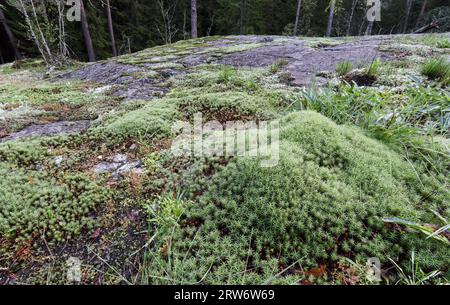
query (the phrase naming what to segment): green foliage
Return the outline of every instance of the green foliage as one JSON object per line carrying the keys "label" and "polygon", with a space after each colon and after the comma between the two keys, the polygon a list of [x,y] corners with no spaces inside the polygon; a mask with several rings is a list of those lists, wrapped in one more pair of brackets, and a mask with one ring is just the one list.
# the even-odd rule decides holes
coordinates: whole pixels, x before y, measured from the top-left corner
{"label": "green foliage", "polygon": [[353,64],[349,61],[345,61],[338,63],[336,67],[336,72],[339,76],[343,76],[350,72],[353,68]]}
{"label": "green foliage", "polygon": [[426,133],[448,133],[450,115],[448,107],[450,97],[446,91],[433,88],[428,88],[420,86],[415,88],[409,88],[401,92],[390,90],[381,91],[373,88],[364,88],[343,84],[333,91],[327,88],[305,90],[296,105],[296,109],[310,109],[321,113],[339,123],[352,123],[373,131],[377,131],[380,136],[386,139],[400,138],[404,136],[416,135],[419,129]]}
{"label": "green foliage", "polygon": [[273,74],[275,74],[281,71],[283,67],[285,67],[289,62],[285,59],[282,59],[278,60],[273,64],[269,67],[269,71]]}
{"label": "green foliage", "polygon": [[[398,271],[398,279],[394,284],[407,285],[422,285],[427,284],[437,277],[441,276],[441,272],[436,270],[429,272],[424,272],[418,262],[415,258],[415,253],[413,250],[411,254],[410,267],[410,274],[403,270],[394,260],[390,259],[391,262]],[[448,283],[448,278],[447,281]]]}
{"label": "green foliage", "polygon": [[47,150],[38,140],[26,141],[28,142],[14,141],[0,144],[0,161],[21,166],[25,166],[36,165],[36,163],[43,160],[48,154]]}
{"label": "green foliage", "polygon": [[9,238],[25,241],[42,236],[49,242],[60,242],[71,238],[79,234],[83,228],[90,228],[95,224],[91,214],[97,205],[103,202],[106,198],[104,192],[84,175],[76,174],[65,175],[56,179],[43,172],[24,170],[12,167],[4,163],[0,163],[0,175],[3,177],[0,182],[0,235]]}
{"label": "green foliage", "polygon": [[[386,215],[416,220],[427,219],[427,206],[431,203],[445,210],[449,195],[441,184],[438,194],[423,196],[422,191],[429,180],[417,178],[417,172],[401,156],[384,145],[363,135],[360,131],[337,125],[322,116],[312,112],[298,112],[287,116],[282,121],[280,156],[280,164],[272,168],[262,168],[257,159],[243,158],[230,163],[206,180],[193,173],[183,179],[187,193],[195,202],[187,207],[183,216],[168,238],[169,242],[159,247],[164,250],[153,254],[150,281],[158,283],[250,283],[263,283],[279,265],[288,265],[299,260],[304,268],[316,266],[320,263],[337,261],[340,256],[349,256],[364,261],[369,257],[375,256],[386,262],[387,256],[394,257],[407,253],[420,244],[422,253],[420,261],[424,269],[437,265],[441,268],[445,266],[445,246],[427,239],[428,247],[420,243],[425,241],[413,235],[406,238],[384,226],[382,219]],[[206,171],[207,166],[204,162],[201,168]],[[284,282],[289,282],[289,276]]]}
{"label": "green foliage", "polygon": [[239,69],[227,66],[215,65],[211,65],[207,66],[201,66],[197,68],[195,73],[188,75],[185,79],[180,81],[177,85],[182,87],[180,89],[191,88],[198,88],[204,91],[205,87],[208,92],[215,91],[245,90],[248,91],[257,91],[261,88],[265,75],[265,71],[261,69]]}
{"label": "green foliage", "polygon": [[171,196],[164,195],[166,196],[159,197],[159,200],[148,207],[150,217],[149,222],[151,223],[155,223],[157,229],[164,231],[173,227],[177,225],[184,212],[186,207],[189,203],[184,201],[180,198],[174,198]]}
{"label": "green foliage", "polygon": [[382,64],[381,60],[378,58],[376,59],[374,59],[371,64],[367,67],[365,69],[365,74],[370,77],[377,77],[379,74],[380,67]]}
{"label": "green foliage", "polygon": [[195,113],[201,112],[205,116],[216,119],[222,122],[229,120],[254,117],[263,118],[269,118],[274,116],[274,110],[275,106],[272,100],[265,98],[251,95],[245,92],[227,92],[207,93],[198,95],[194,94],[190,94],[189,91],[184,92],[184,96],[176,100],[183,113],[187,118],[191,119]]}
{"label": "green foliage", "polygon": [[443,57],[438,57],[440,58],[435,58],[428,61],[423,65],[421,69],[421,73],[431,79],[440,81],[444,83],[445,84],[449,84],[450,82],[450,63],[447,58]]}
{"label": "green foliage", "polygon": [[163,99],[150,102],[142,108],[124,113],[114,114],[104,120],[101,124],[90,131],[90,135],[96,138],[100,138],[111,143],[117,143],[126,139],[132,138],[145,140],[146,139],[161,139],[172,135],[172,125],[175,121],[178,115],[176,107],[176,103],[169,99]]}
{"label": "green foliage", "polygon": [[412,36],[400,36],[397,40],[397,41],[408,44],[415,45],[423,45],[436,48],[449,48],[450,46],[450,41],[447,35],[446,34],[442,34],[432,33],[432,34]]}
{"label": "green foliage", "polygon": [[19,83],[17,84],[0,84],[0,103],[8,103],[23,104],[32,106],[48,104],[55,104],[61,107],[64,105],[76,106],[99,103],[106,98],[101,95],[88,92],[85,85],[81,83],[66,82],[60,83],[46,83],[42,82],[28,83]]}
{"label": "green foliage", "polygon": [[440,40],[436,42],[436,46],[439,48],[450,48],[450,40],[448,39],[444,39]]}
{"label": "green foliage", "polygon": [[423,234],[429,238],[433,238],[447,246],[450,246],[450,242],[449,241],[445,236],[439,234],[448,230],[449,229],[449,225],[447,224],[443,227],[435,231],[434,231],[432,227],[412,222],[397,218],[387,218],[382,220],[387,223],[393,223],[404,226],[417,232],[419,232]]}
{"label": "green foliage", "polygon": [[158,153],[151,153],[145,157],[143,161],[145,169],[148,171],[158,170],[158,162],[160,157]]}
{"label": "green foliage", "polygon": [[102,139],[109,143],[118,143],[128,138],[132,138],[144,140],[168,138],[173,136],[172,129],[174,123],[178,120],[186,120],[191,121],[196,113],[202,113],[204,122],[214,119],[223,122],[230,120],[267,119],[276,117],[276,110],[288,106],[285,92],[270,88],[264,88],[264,80],[266,71],[262,70],[255,71],[222,67],[223,66],[214,66],[199,72],[193,73],[180,80],[176,80],[174,88],[166,97],[151,101],[131,111],[127,109],[106,116],[99,125],[92,129],[89,133],[93,138]]}

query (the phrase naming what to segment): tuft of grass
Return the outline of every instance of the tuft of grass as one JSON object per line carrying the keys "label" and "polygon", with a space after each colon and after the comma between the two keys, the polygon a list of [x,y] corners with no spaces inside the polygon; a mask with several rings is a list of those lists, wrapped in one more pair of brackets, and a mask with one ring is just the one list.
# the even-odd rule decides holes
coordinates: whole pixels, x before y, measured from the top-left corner
{"label": "tuft of grass", "polygon": [[439,57],[431,59],[424,64],[421,69],[422,74],[430,79],[441,81],[445,84],[450,84],[450,62],[444,57]]}
{"label": "tuft of grass", "polygon": [[279,59],[273,64],[269,67],[269,69],[270,73],[275,74],[281,71],[283,67],[285,67],[289,62],[285,59]]}
{"label": "tuft of grass", "polygon": [[448,39],[444,39],[440,40],[436,42],[436,46],[439,48],[450,48],[450,40]]}
{"label": "tuft of grass", "polygon": [[[408,266],[410,273],[409,273],[399,266],[393,259],[389,258],[390,261],[397,271],[398,277],[397,281],[394,283],[397,285],[423,285],[427,284],[436,278],[441,276],[442,272],[437,270],[435,270],[428,272],[424,272],[419,264],[416,260],[414,251],[412,251],[411,256],[410,262],[410,266]],[[448,279],[443,278],[443,281],[448,283]]]}
{"label": "tuft of grass", "polygon": [[343,76],[349,73],[353,68],[353,64],[349,61],[343,61],[339,63],[338,63],[336,67],[336,72],[339,76]]}
{"label": "tuft of grass", "polygon": [[371,64],[367,67],[365,69],[365,74],[370,77],[374,77],[374,78],[378,77],[381,65],[382,65],[382,61],[378,58],[376,59],[374,59]]}

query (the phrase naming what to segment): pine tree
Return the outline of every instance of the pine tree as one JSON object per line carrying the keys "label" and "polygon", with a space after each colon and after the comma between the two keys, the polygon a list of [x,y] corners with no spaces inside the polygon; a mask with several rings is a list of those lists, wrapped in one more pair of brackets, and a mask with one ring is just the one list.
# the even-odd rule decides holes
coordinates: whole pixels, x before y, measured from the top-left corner
{"label": "pine tree", "polygon": [[352,0],[352,3],[351,10],[347,26],[346,35],[346,36],[350,36],[351,32],[351,27],[353,19],[354,14],[358,0]]}
{"label": "pine tree", "polygon": [[116,47],[115,37],[114,33],[112,17],[111,12],[110,0],[106,0],[107,17],[108,21],[108,30],[109,32],[112,49],[112,53],[114,57],[118,55]]}
{"label": "pine tree", "polygon": [[95,53],[90,33],[89,28],[88,21],[83,1],[81,0],[81,18],[82,30],[86,48],[88,53],[88,59],[91,63],[96,61]]}
{"label": "pine tree", "polygon": [[415,27],[417,30],[421,24],[422,19],[424,15],[427,5],[428,1],[427,0],[423,0],[423,1],[420,12],[417,19]]}
{"label": "pine tree", "polygon": [[296,36],[297,36],[297,35],[299,20],[301,9],[302,0],[298,0],[297,5],[296,18],[295,20],[294,31],[293,35]]}
{"label": "pine tree", "polygon": [[191,32],[192,38],[196,38],[198,37],[197,30],[197,1],[195,0],[191,0]]}
{"label": "pine tree", "polygon": [[406,32],[408,28],[409,17],[410,15],[412,4],[412,0],[407,0],[406,3],[406,8],[405,19],[403,29],[403,33],[407,33]]}

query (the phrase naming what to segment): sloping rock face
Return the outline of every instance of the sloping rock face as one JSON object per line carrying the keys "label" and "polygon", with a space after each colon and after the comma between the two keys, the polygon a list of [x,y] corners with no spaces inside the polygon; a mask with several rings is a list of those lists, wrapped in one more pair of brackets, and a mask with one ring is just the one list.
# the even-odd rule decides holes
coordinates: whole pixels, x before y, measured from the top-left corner
{"label": "sloping rock face", "polygon": [[94,82],[100,84],[104,84],[109,86],[114,85],[118,87],[114,90],[113,95],[127,99],[146,99],[163,95],[168,92],[168,89],[157,85],[161,83],[161,78],[138,78],[133,76],[146,71],[146,69],[138,66],[122,64],[115,62],[102,62],[98,63],[90,64],[74,72],[65,75],[64,78],[74,78],[82,80]]}
{"label": "sloping rock face", "polygon": [[89,128],[91,121],[87,120],[83,120],[81,121],[62,121],[41,125],[31,125],[20,131],[12,134],[4,138],[0,139],[0,142],[4,142],[14,140],[25,138],[38,137],[43,136],[66,135],[79,133]]}
{"label": "sloping rock face", "polygon": [[308,46],[306,42],[293,38],[287,38],[280,41],[273,40],[258,48],[229,55],[220,60],[219,63],[233,66],[244,67],[264,67],[272,64],[279,60],[285,60],[289,63],[284,69],[292,75],[292,84],[299,86],[307,86],[311,85],[313,81],[318,81],[315,77],[317,73],[327,71],[334,71],[336,64],[345,60],[351,62],[355,65],[368,64],[378,57],[382,60],[387,60],[391,57],[388,53],[379,51],[379,44],[391,38],[386,37],[375,39],[364,39],[354,42],[343,42],[335,46],[324,45],[318,44],[315,48]]}
{"label": "sloping rock face", "polygon": [[[388,52],[380,52],[380,44],[393,39],[388,36],[382,36],[353,39],[353,41],[342,39],[328,43],[316,42],[312,39],[303,40],[299,38],[278,36],[230,36],[222,38],[211,39],[201,44],[195,45],[186,52],[181,52],[159,58],[150,52],[147,57],[139,55],[140,63],[136,64],[123,64],[121,59],[88,65],[79,70],[69,74],[65,77],[76,78],[111,85],[122,85],[114,94],[127,99],[145,99],[163,95],[169,91],[165,83],[170,76],[189,72],[189,68],[205,64],[220,64],[238,67],[267,67],[281,60],[288,61],[284,70],[290,74],[292,79],[291,84],[297,86],[308,86],[313,83],[321,85],[320,77],[316,78],[317,73],[327,71],[334,71],[337,63],[347,60],[357,65],[367,64],[377,58],[388,60],[391,56]],[[137,78],[132,75],[147,72],[155,72],[158,77],[146,78]]]}

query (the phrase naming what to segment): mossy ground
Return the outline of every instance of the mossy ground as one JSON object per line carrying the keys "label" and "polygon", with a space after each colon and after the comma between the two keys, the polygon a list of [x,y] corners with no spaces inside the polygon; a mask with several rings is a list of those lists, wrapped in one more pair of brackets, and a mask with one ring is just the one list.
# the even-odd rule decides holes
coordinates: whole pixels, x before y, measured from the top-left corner
{"label": "mossy ground", "polygon": [[[145,100],[123,100],[106,93],[93,93],[100,85],[84,82],[50,81],[39,78],[39,68],[28,64],[17,70],[3,66],[0,78],[0,103],[3,108],[1,127],[6,135],[31,123],[44,123],[43,117],[52,114],[56,120],[88,118],[95,119],[91,128],[83,134],[13,141],[0,144],[0,283],[66,283],[66,261],[70,256],[82,259],[82,284],[128,283],[179,284],[207,283],[211,284],[368,283],[364,275],[345,259],[364,265],[368,257],[378,257],[387,273],[385,280],[393,280],[397,275],[391,267],[390,258],[408,270],[410,254],[414,251],[421,268],[425,271],[439,270],[444,272],[437,282],[448,282],[448,246],[398,226],[385,225],[383,218],[396,217],[419,223],[439,224],[437,214],[449,219],[448,141],[450,122],[448,89],[439,81],[422,78],[416,59],[446,53],[440,38],[426,37],[413,41],[392,42],[384,47],[400,54],[404,44],[412,47],[407,54],[382,64],[376,71],[377,81],[370,87],[361,87],[337,77],[321,88],[297,88],[287,85],[284,64],[262,68],[233,68],[216,64],[182,66],[184,72],[166,79],[171,89],[164,97]],[[190,120],[196,112],[202,112],[206,120],[281,120],[280,165],[263,169],[257,159],[213,157],[209,158],[175,157],[170,152],[171,142],[176,135],[171,127],[176,120]],[[181,69],[179,59],[189,53],[219,56],[260,47],[258,41],[237,45],[220,42],[221,37],[176,43],[120,57],[116,61],[132,65],[162,64],[158,69]],[[129,173],[120,179],[93,173],[91,167],[119,153],[143,162],[143,173]],[[159,77],[153,65],[150,70],[133,74],[134,78]],[[316,39],[309,42],[314,47],[332,46],[342,43]],[[24,105],[30,106],[25,113],[10,114]]]}

